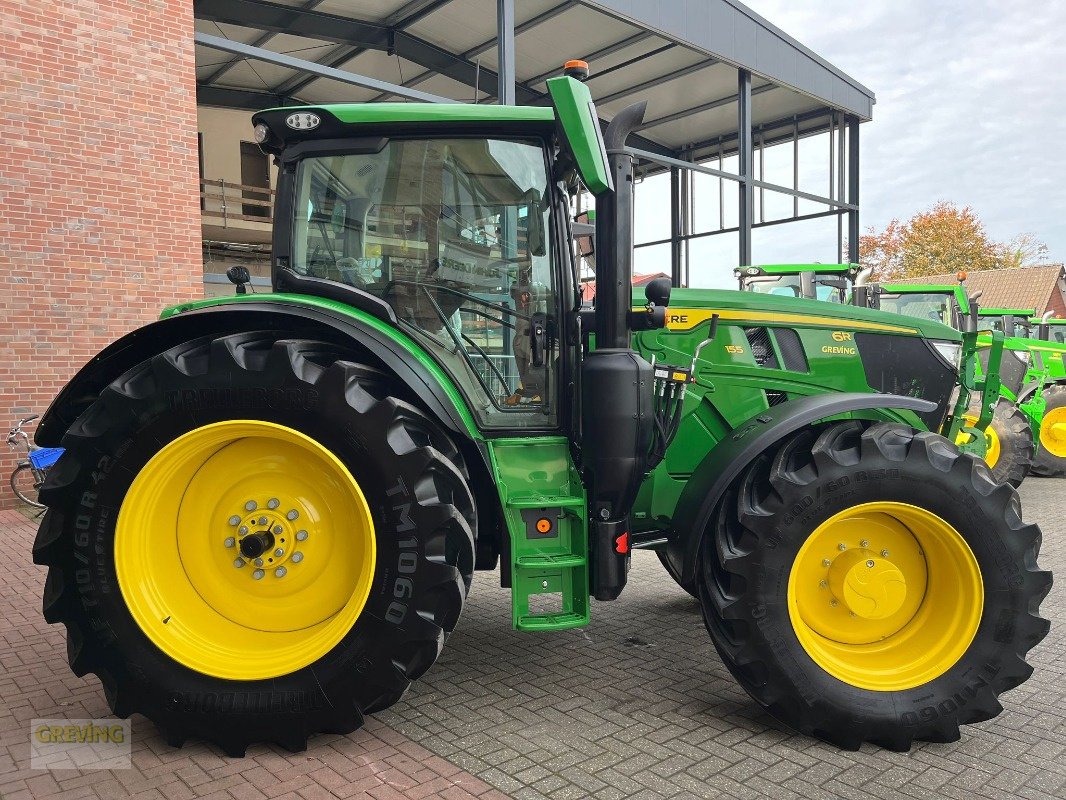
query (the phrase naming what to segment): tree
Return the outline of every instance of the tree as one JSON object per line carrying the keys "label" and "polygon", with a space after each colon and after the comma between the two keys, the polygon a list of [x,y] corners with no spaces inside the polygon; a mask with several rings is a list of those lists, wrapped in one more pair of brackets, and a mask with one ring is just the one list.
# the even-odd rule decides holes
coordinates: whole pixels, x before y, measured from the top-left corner
{"label": "tree", "polygon": [[960,208],[946,201],[940,201],[928,210],[916,213],[906,224],[894,218],[880,234],[871,228],[868,234],[860,238],[860,261],[865,266],[874,267],[873,280],[889,280],[965,270],[993,269],[1004,265],[1002,247],[991,241],[975,212],[969,207]]}
{"label": "tree", "polygon": [[998,256],[1002,268],[1017,268],[1039,264],[1047,262],[1048,254],[1048,247],[1031,233],[1023,233],[1016,236],[1010,241],[999,246]]}

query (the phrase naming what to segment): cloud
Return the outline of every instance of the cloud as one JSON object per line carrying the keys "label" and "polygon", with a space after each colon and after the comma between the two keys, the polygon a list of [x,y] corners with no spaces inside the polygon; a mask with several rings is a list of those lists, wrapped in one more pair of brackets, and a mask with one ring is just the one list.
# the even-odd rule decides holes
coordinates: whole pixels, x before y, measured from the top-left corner
{"label": "cloud", "polygon": [[1060,34],[1066,27],[1066,3],[921,2],[917,0],[859,3],[849,0],[825,0],[807,5],[789,0],[747,0],[751,8],[876,93],[873,121],[862,126],[862,224],[881,227],[893,217],[905,218],[941,199],[975,207],[994,239],[1005,240],[1026,231],[1049,244],[1051,260],[1066,260],[1066,205],[1061,196],[1066,175],[1066,57]]}

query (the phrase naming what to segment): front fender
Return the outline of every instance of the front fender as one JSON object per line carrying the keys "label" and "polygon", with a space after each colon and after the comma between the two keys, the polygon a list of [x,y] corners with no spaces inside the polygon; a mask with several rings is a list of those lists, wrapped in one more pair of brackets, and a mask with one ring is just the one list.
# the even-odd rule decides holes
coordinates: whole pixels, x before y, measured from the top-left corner
{"label": "front fender", "polygon": [[283,331],[295,336],[326,337],[331,341],[350,346],[362,353],[369,363],[392,372],[443,426],[466,439],[478,439],[476,426],[457,389],[424,351],[408,337],[365,312],[354,308],[339,309],[285,299],[253,299],[249,298],[200,306],[180,307],[164,318],[133,331],[109,345],[81,369],[52,402],[36,430],[35,441],[42,446],[58,446],[63,435],[80,414],[92,404],[106,386],[132,367],[182,342],[201,337],[253,330]]}
{"label": "front fender", "polygon": [[736,428],[733,434],[716,446],[708,457],[701,462],[688,481],[678,502],[672,524],[672,533],[665,548],[669,570],[683,587],[694,586],[700,544],[716,506],[730,485],[754,459],[781,439],[815,422],[840,414],[875,409],[905,409],[917,412],[930,412],[937,406],[930,401],[911,397],[873,393],[838,393],[807,396],[782,403],[757,414]]}

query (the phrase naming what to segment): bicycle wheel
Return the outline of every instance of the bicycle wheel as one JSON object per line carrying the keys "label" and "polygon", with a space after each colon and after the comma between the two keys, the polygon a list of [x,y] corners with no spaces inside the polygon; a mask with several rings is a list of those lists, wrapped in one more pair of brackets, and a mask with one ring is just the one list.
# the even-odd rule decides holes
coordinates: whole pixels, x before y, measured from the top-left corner
{"label": "bicycle wheel", "polygon": [[14,493],[21,501],[34,507],[43,508],[44,504],[38,501],[38,491],[43,481],[39,481],[31,465],[27,463],[22,463],[15,468],[10,477],[10,484]]}

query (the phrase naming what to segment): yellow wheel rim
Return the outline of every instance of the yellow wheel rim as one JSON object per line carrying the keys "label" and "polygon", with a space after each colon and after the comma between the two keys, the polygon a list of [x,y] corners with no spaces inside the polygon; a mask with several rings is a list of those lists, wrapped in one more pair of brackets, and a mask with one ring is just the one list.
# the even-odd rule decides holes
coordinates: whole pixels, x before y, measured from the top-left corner
{"label": "yellow wheel rim", "polygon": [[[1001,455],[1001,445],[1000,440],[991,423],[990,423],[984,432],[986,448],[984,460],[990,468],[995,466],[998,462]],[[967,443],[971,440],[971,435],[961,431],[957,436],[956,441],[956,445],[962,445]],[[973,427],[978,421],[978,417],[973,415],[965,415],[964,420],[968,426]]]}
{"label": "yellow wheel rim", "polygon": [[1041,447],[1056,457],[1066,458],[1066,406],[1059,406],[1046,412],[1041,421],[1040,434]]}
{"label": "yellow wheel rim", "polygon": [[964,654],[977,632],[983,608],[983,584],[979,566],[967,543],[949,523],[925,509],[899,502],[864,503],[836,514],[820,525],[802,545],[790,573],[786,597],[792,626],[804,650],[822,669],[847,684],[874,691],[900,691],[923,685],[948,671]]}
{"label": "yellow wheel rim", "polygon": [[194,671],[225,679],[256,680],[288,674],[315,662],[340,642],[357,620],[369,595],[375,567],[375,537],[371,512],[358,484],[341,461],[318,442],[294,430],[270,422],[238,420],[215,423],[191,431],[164,446],[136,476],[120,508],[115,535],[115,557],[119,587],[128,608],[144,634],[167,655]]}

